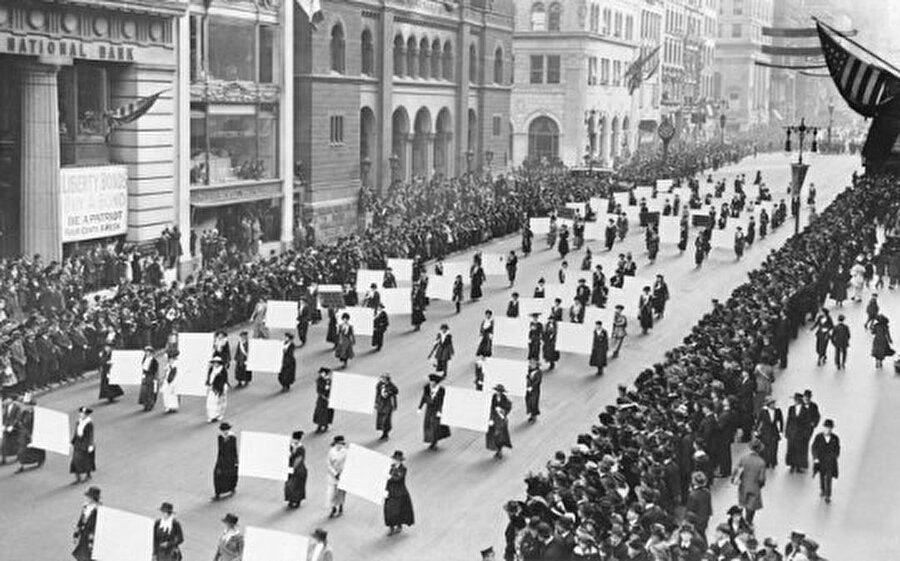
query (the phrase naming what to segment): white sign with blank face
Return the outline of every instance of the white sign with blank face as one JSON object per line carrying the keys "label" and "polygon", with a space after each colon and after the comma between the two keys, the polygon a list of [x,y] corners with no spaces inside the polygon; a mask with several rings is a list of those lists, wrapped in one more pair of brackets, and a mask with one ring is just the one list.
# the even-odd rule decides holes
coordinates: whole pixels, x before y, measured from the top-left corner
{"label": "white sign with blank face", "polygon": [[391,269],[398,283],[403,282],[411,283],[413,274],[413,259],[389,258],[387,261],[387,267]]}
{"label": "white sign with blank face", "polygon": [[380,291],[381,297],[381,301],[385,308],[386,313],[390,316],[404,315],[408,315],[412,313],[411,288],[408,287],[404,288],[383,289]]}
{"label": "white sign with blank face", "polygon": [[493,341],[494,345],[524,349],[528,347],[528,343],[529,327],[530,323],[528,319],[520,318],[498,317],[494,317],[494,332]]}
{"label": "white sign with blank face", "polygon": [[544,304],[536,311],[544,313],[549,312],[550,307],[554,304],[555,299],[559,299],[562,305],[566,306],[570,304],[574,298],[575,290],[575,283],[570,281],[565,284],[545,284],[545,299],[536,299]]}
{"label": "white sign with blank face", "polygon": [[482,264],[484,271],[487,276],[506,276],[506,255],[495,253],[482,253]]}
{"label": "white sign with blank face", "polygon": [[676,244],[680,242],[681,232],[681,218],[676,216],[660,216],[659,230],[660,242],[666,244]]}
{"label": "white sign with blank face", "polygon": [[591,306],[585,307],[585,314],[584,325],[590,326],[593,330],[597,321],[601,322],[603,327],[609,329],[611,328],[613,322],[614,312],[614,308],[610,307],[606,308],[602,308]]}
{"label": "white sign with blank face", "polygon": [[505,388],[508,394],[513,396],[524,397],[526,388],[526,379],[528,372],[528,361],[507,359],[492,357],[486,357],[484,360],[483,370],[484,374],[484,387],[487,392],[498,384],[502,384]]}
{"label": "white sign with blank face", "polygon": [[732,224],[727,224],[725,229],[720,229],[716,228],[712,231],[711,244],[712,248],[721,249],[733,249],[734,245],[734,237],[735,231]]}
{"label": "white sign with blank face", "polygon": [[593,222],[585,222],[584,238],[587,240],[605,240],[605,231],[609,220],[608,215],[604,214],[602,215],[598,215],[597,221]]}
{"label": "white sign with blank face", "polygon": [[351,325],[356,336],[372,336],[374,332],[374,313],[371,308],[358,306],[343,308],[337,313],[339,321],[345,313],[349,316],[349,324]]}
{"label": "white sign with blank face", "polygon": [[487,430],[490,413],[490,404],[492,395],[491,391],[479,391],[454,387],[445,387],[446,392],[442,410],[441,423],[449,426],[476,431],[483,431]]}
{"label": "white sign with blank face", "polygon": [[628,190],[624,192],[617,192],[613,193],[613,197],[616,204],[621,206],[623,209],[631,204],[630,203],[631,194]]}
{"label": "white sign with blank face", "polygon": [[669,197],[664,198],[660,198],[652,199],[647,199],[644,201],[649,212],[662,212],[665,202]]}
{"label": "white sign with blank face", "polygon": [[332,375],[332,383],[329,398],[329,407],[334,409],[365,414],[372,414],[375,400],[376,388],[378,381],[376,377],[344,372],[337,372]]}
{"label": "white sign with blank face", "polygon": [[248,526],[245,531],[242,561],[294,561],[306,559],[308,554],[309,544],[309,539],[304,536],[278,531]]}
{"label": "white sign with blank face", "polygon": [[755,201],[759,196],[760,190],[759,185],[751,183],[749,184],[745,184],[743,187],[744,192],[748,200]]}
{"label": "white sign with blank face", "polygon": [[468,263],[458,262],[443,263],[444,269],[443,276],[444,276],[453,280],[459,275],[462,279],[464,284],[469,284],[469,276],[470,266]]}
{"label": "white sign with blank face", "polygon": [[543,317],[548,313],[550,308],[552,305],[552,300],[537,298],[520,298],[519,303],[520,317],[529,320],[532,313],[536,313]]}
{"label": "white sign with blank face", "polygon": [[271,300],[267,302],[267,311],[265,319],[266,328],[275,329],[286,329],[291,330],[295,328],[298,314],[298,306],[297,302],[287,301],[277,301]]}
{"label": "white sign with blank face", "polygon": [[680,187],[672,189],[673,197],[677,196],[682,204],[687,204],[691,198],[692,192],[689,187]]}
{"label": "white sign with blank face", "polygon": [[637,201],[639,206],[642,199],[646,199],[648,201],[652,199],[654,190],[652,186],[640,186],[634,188],[634,194]]}
{"label": "white sign with blank face", "polygon": [[154,522],[151,518],[104,506],[98,506],[93,548],[91,558],[100,561],[150,561],[153,557],[153,530]]}
{"label": "white sign with blank face", "polygon": [[453,286],[454,280],[445,276],[432,275],[428,277],[428,283],[426,289],[426,294],[429,299],[451,301],[452,299]]}
{"label": "white sign with blank face", "polygon": [[350,443],[348,449],[343,471],[338,482],[338,488],[356,496],[362,498],[378,505],[382,504],[386,494],[386,485],[392,461],[389,457],[356,444]]}
{"label": "white sign with blank face", "polygon": [[671,179],[656,179],[656,187],[658,192],[667,192],[671,191],[674,181]]}
{"label": "white sign with blank face", "polygon": [[64,455],[69,455],[70,447],[69,416],[65,413],[42,407],[34,406],[34,415],[31,447]]}
{"label": "white sign with blank face", "polygon": [[240,432],[239,453],[239,477],[253,477],[280,481],[284,480],[288,473],[288,465],[287,461],[290,451],[290,438],[286,435],[245,430]]}
{"label": "white sign with blank face", "polygon": [[530,228],[533,234],[538,235],[545,234],[549,233],[550,229],[550,217],[538,217],[536,218],[530,218]]}
{"label": "white sign with blank face", "polygon": [[142,377],[142,365],[144,352],[140,350],[113,350],[111,354],[111,368],[109,374],[109,383],[119,385],[140,385]]}
{"label": "white sign with blank face", "polygon": [[609,198],[591,197],[589,201],[589,205],[594,213],[599,214],[608,212],[609,206]]}
{"label": "white sign with blank face", "polygon": [[557,323],[557,351],[564,352],[591,355],[593,324],[586,324],[566,323]]}
{"label": "white sign with blank face", "polygon": [[178,395],[199,396],[205,396],[207,392],[206,382],[209,366],[209,362],[212,357],[214,334],[210,333],[178,333],[178,344],[179,354],[177,360],[177,372],[175,382]]}
{"label": "white sign with blank face", "polygon": [[637,206],[631,206],[629,207],[624,207],[623,211],[630,224],[635,224],[639,223],[640,217],[640,208]]}
{"label": "white sign with blank face", "polygon": [[249,339],[248,344],[248,348],[247,369],[252,372],[272,373],[276,373],[280,372],[282,363],[283,347],[282,341],[266,339]]}
{"label": "white sign with blank face", "polygon": [[356,283],[356,290],[361,295],[370,289],[371,285],[373,284],[381,291],[384,280],[384,270],[373,270],[361,269],[357,270]]}

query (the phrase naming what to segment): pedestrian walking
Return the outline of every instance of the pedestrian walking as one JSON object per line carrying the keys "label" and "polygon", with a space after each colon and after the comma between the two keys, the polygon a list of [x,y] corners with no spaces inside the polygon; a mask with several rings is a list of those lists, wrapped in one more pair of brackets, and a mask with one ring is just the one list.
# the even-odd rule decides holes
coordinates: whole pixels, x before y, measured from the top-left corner
{"label": "pedestrian walking", "polygon": [[308,336],[308,331],[312,318],[312,312],[305,298],[301,298],[298,304],[298,312],[296,320],[296,328],[297,336],[300,346],[305,346]]}
{"label": "pedestrian walking", "polygon": [[540,360],[541,356],[541,347],[543,336],[543,326],[538,319],[540,314],[538,313],[532,313],[529,326],[528,341],[528,349],[527,360]]}
{"label": "pedestrian walking", "polygon": [[458,315],[461,310],[461,304],[464,296],[464,283],[461,275],[456,275],[452,287],[451,300],[454,304],[456,312]]}
{"label": "pedestrian walking", "polygon": [[355,338],[354,327],[349,323],[350,315],[344,312],[341,316],[341,321],[337,328],[337,344],[335,348],[335,356],[342,362],[342,367],[346,367],[349,360],[355,357],[354,346],[356,342]]}
{"label": "pedestrian walking", "polygon": [[736,256],[736,260],[740,260],[743,255],[746,243],[746,239],[744,235],[743,230],[741,226],[737,226],[736,231],[734,235],[734,251]]}
{"label": "pedestrian walking", "polygon": [[220,422],[224,417],[227,405],[227,394],[229,385],[227,371],[224,366],[222,358],[213,355],[208,368],[206,383],[207,388],[206,405],[206,412],[208,423]]}
{"label": "pedestrian walking", "polygon": [[142,361],[142,375],[139,395],[138,404],[142,406],[145,412],[152,410],[155,406],[157,398],[159,385],[158,377],[159,365],[157,360],[153,355],[153,347],[147,345],[144,349],[144,355]]}
{"label": "pedestrian walking", "polygon": [[169,502],[163,502],[160,507],[160,517],[154,522],[153,531],[153,549],[154,561],[182,561],[182,554],[180,547],[184,542],[184,535],[181,523],[175,518],[173,505]]}
{"label": "pedestrian walking", "polygon": [[229,369],[232,358],[231,350],[226,331],[217,331],[214,336],[213,349],[213,357],[219,357],[226,372]]}
{"label": "pedestrian walking", "polygon": [[316,528],[312,534],[306,561],[333,561],[333,552],[328,544],[327,537],[328,535],[326,531],[320,528]]}
{"label": "pedestrian walking", "polygon": [[393,413],[398,409],[398,397],[399,391],[396,385],[392,381],[389,374],[385,373],[380,378],[376,386],[375,398],[376,430],[381,432],[380,440],[387,440],[392,429],[392,419]]}
{"label": "pedestrian walking", "polygon": [[239,520],[237,516],[231,513],[227,513],[221,520],[225,527],[219,538],[215,555],[213,561],[241,561],[244,547],[244,536],[242,531],[238,525]]}
{"label": "pedestrian walking", "polygon": [[488,357],[492,356],[492,341],[494,329],[494,325],[493,314],[491,310],[486,310],[484,313],[484,318],[479,327],[479,333],[480,337],[479,344],[476,350],[476,357]]}
{"label": "pedestrian walking", "polygon": [[180,407],[180,397],[177,391],[176,381],[178,376],[178,363],[179,349],[170,350],[165,370],[162,376],[160,386],[160,393],[162,397],[164,412],[168,414],[177,412]]}
{"label": "pedestrian walking", "polygon": [[[560,354],[557,347],[558,323],[554,316],[549,316],[542,328],[541,337],[542,348],[540,352],[542,353],[544,361],[548,362],[548,369],[553,370],[557,361],[559,360]],[[530,362],[540,363],[539,359],[531,359]]]}
{"label": "pedestrian walking", "polygon": [[424,386],[418,409],[421,413],[424,407],[423,430],[423,441],[428,443],[431,450],[436,449],[439,441],[449,437],[451,433],[448,426],[441,424],[441,419],[445,390],[441,383],[443,377],[437,374],[428,375],[429,382]]}
{"label": "pedestrian walking", "polygon": [[521,239],[521,248],[523,253],[526,257],[529,256],[532,250],[532,246],[534,234],[531,230],[530,226],[526,220],[522,228]]}
{"label": "pedestrian walking", "polygon": [[538,361],[530,361],[526,381],[526,392],[525,397],[526,411],[528,415],[528,423],[534,423],[540,414],[540,397],[543,374]]}
{"label": "pedestrian walking", "polygon": [[237,388],[242,388],[248,385],[252,380],[252,372],[247,369],[247,361],[249,354],[249,340],[247,331],[240,331],[234,354],[235,366],[234,374],[237,384]]}
{"label": "pedestrian walking", "polygon": [[653,326],[653,299],[650,286],[644,286],[638,302],[639,316],[639,320],[642,331],[642,334],[646,335]]}
{"label": "pedestrian walking", "polygon": [[316,402],[313,415],[313,422],[316,426],[316,433],[325,433],[333,422],[334,416],[334,409],[329,406],[330,395],[332,384],[332,370],[326,367],[320,367],[316,381]]}
{"label": "pedestrian walking", "polygon": [[755,428],[755,432],[763,446],[761,455],[765,462],[767,467],[772,468],[777,466],[777,459],[778,447],[781,435],[784,431],[784,424],[782,410],[776,407],[776,401],[774,397],[768,396],[765,399],[764,406],[759,412],[756,419]]}
{"label": "pedestrian walking", "polygon": [[838,316],[838,321],[831,333],[831,342],[835,350],[835,364],[837,368],[843,370],[846,366],[847,353],[851,336],[849,328],[845,322],[845,316],[842,314]]}
{"label": "pedestrian walking", "polygon": [[654,311],[658,320],[663,317],[667,301],[670,297],[670,294],[668,286],[662,274],[657,274],[652,289],[652,302]]}
{"label": "pedestrian walking", "polygon": [[494,457],[498,459],[503,457],[502,451],[504,447],[512,448],[511,440],[509,432],[509,427],[508,416],[512,408],[512,403],[506,395],[506,388],[501,384],[497,384],[493,389],[493,394],[491,398],[490,410],[490,414],[486,436],[486,445],[487,449],[495,452]]}
{"label": "pedestrian walking", "polygon": [[94,422],[91,417],[93,410],[83,405],[78,411],[79,417],[71,439],[72,449],[72,457],[70,463],[70,473],[75,474],[75,483],[80,483],[83,475],[86,481],[91,479],[93,471],[96,471]]}
{"label": "pedestrian walking", "polygon": [[519,292],[513,292],[507,306],[506,317],[511,318],[518,318],[519,314],[520,307],[519,302]]}
{"label": "pedestrian walking", "polygon": [[833,480],[839,476],[838,461],[840,454],[840,440],[837,435],[833,433],[834,421],[828,418],[823,424],[823,429],[815,438],[812,445],[812,455],[814,460],[813,475],[819,474],[821,495],[827,504],[831,502]]}
{"label": "pedestrian walking", "polygon": [[4,395],[0,404],[0,422],[2,422],[2,433],[0,433],[0,465],[5,465],[8,457],[13,457],[17,455],[19,433],[17,425],[17,420],[21,410],[21,406],[18,400],[12,395]]}
{"label": "pedestrian walking", "polygon": [[758,440],[753,440],[750,444],[750,451],[740,459],[732,474],[732,483],[738,485],[738,504],[743,510],[745,520],[752,525],[755,517],[756,511],[763,508],[761,492],[766,480],[765,470],[767,466],[765,461],[760,454],[763,449],[763,444]]}
{"label": "pedestrian walking", "polygon": [[808,441],[807,432],[810,421],[809,412],[803,405],[803,395],[796,392],[793,397],[794,403],[789,407],[784,432],[787,442],[787,449],[785,462],[791,473],[798,472],[804,472],[808,466],[808,456],[807,447]]}
{"label": "pedestrian walking", "polygon": [[217,456],[213,473],[214,495],[212,500],[217,501],[224,495],[235,495],[238,478],[238,452],[236,435],[231,431],[232,427],[228,422],[222,422],[219,426]]}
{"label": "pedestrian walking", "polygon": [[506,259],[505,266],[506,271],[509,282],[509,286],[512,287],[515,283],[517,272],[518,258],[514,250],[511,250],[508,255]]}
{"label": "pedestrian walking", "polygon": [[884,358],[896,354],[892,346],[892,339],[890,334],[889,321],[887,317],[881,314],[876,319],[872,330],[874,335],[873,337],[871,354],[875,359],[876,368],[882,368]]}
{"label": "pedestrian walking", "polygon": [[597,376],[602,376],[608,361],[609,340],[607,331],[603,326],[601,321],[596,321],[593,335],[591,353],[589,362],[589,366],[597,368]]}
{"label": "pedestrian walking", "polygon": [[483,292],[482,287],[486,279],[485,273],[480,261],[480,256],[477,255],[475,261],[470,270],[470,299],[475,302],[483,296]]}
{"label": "pedestrian walking", "polygon": [[113,347],[110,343],[105,343],[99,354],[99,371],[100,379],[99,398],[107,400],[108,403],[113,403],[117,398],[123,396],[124,392],[120,386],[109,383],[109,376],[111,369],[111,359]]}
{"label": "pedestrian walking", "polygon": [[382,350],[383,347],[385,334],[389,326],[389,317],[385,310],[384,304],[380,302],[375,309],[373,323],[373,332],[371,345],[375,350],[376,352]]}
{"label": "pedestrian walking", "polygon": [[815,346],[817,357],[817,365],[822,367],[827,361],[827,350],[831,335],[834,325],[830,315],[827,309],[822,308],[817,316],[810,331],[815,331]]}
{"label": "pedestrian walking", "polygon": [[615,308],[612,327],[611,340],[612,358],[617,358],[621,349],[623,343],[627,335],[627,319],[623,312],[624,306],[618,303]]}
{"label": "pedestrian walking", "polygon": [[414,525],[414,513],[410,494],[406,485],[407,468],[404,464],[405,458],[402,451],[396,450],[391,457],[392,462],[386,486],[386,496],[384,502],[383,510],[385,525],[389,527],[388,536],[401,532],[404,525],[409,526]]}
{"label": "pedestrian walking", "polygon": [[347,445],[344,437],[339,435],[334,437],[330,448],[327,455],[328,480],[327,485],[327,500],[330,507],[329,518],[340,517],[343,513],[343,509],[346,493],[344,490],[338,488],[338,484],[345,465],[347,454]]}
{"label": "pedestrian walking", "polygon": [[94,535],[95,535],[98,511],[100,504],[101,492],[98,487],[93,486],[88,488],[84,494],[86,498],[84,505],[83,505],[73,533],[73,540],[75,547],[71,554],[76,561],[92,561],[93,555]]}
{"label": "pedestrian walking", "polygon": [[302,440],[305,432],[297,430],[292,433],[289,450],[288,465],[289,470],[287,479],[284,485],[284,499],[288,504],[288,509],[297,509],[306,496],[307,469],[305,463],[306,452]]}
{"label": "pedestrian walking", "polygon": [[449,362],[455,353],[452,335],[449,331],[449,326],[446,324],[442,324],[427,358],[435,360],[435,370],[440,373],[445,379],[449,369]]}
{"label": "pedestrian walking", "polygon": [[46,451],[39,448],[35,448],[31,446],[34,424],[34,408],[36,401],[32,393],[24,394],[20,409],[16,419],[15,431],[18,435],[17,448],[17,460],[19,464],[16,473],[20,473],[29,468],[39,468],[44,464],[46,457]]}
{"label": "pedestrian walking", "polygon": [[877,292],[871,295],[866,307],[867,320],[864,325],[864,329],[868,330],[872,329],[879,315],[880,311]]}

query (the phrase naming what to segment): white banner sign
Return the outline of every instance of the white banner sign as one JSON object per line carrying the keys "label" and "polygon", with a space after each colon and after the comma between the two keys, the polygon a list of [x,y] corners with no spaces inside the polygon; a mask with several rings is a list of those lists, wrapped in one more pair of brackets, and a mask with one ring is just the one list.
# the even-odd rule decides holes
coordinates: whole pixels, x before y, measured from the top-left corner
{"label": "white banner sign", "polygon": [[455,387],[447,387],[441,417],[441,423],[449,426],[476,431],[483,431],[487,430],[490,414],[490,406],[492,394],[489,390],[485,392]]}
{"label": "white banner sign", "polygon": [[206,380],[213,352],[213,345],[214,335],[210,333],[188,333],[184,332],[178,334],[178,345],[179,353],[177,361],[177,371],[175,383],[178,395],[202,396],[207,394]]}
{"label": "white banner sign", "polygon": [[281,481],[288,475],[288,460],[290,452],[290,438],[286,435],[252,431],[242,431],[240,435],[238,468],[240,477],[253,477]]}
{"label": "white banner sign", "polygon": [[378,378],[371,376],[341,372],[333,373],[331,391],[329,395],[329,407],[334,409],[365,414],[374,414],[374,407]]}
{"label": "white banner sign", "polygon": [[140,385],[142,380],[142,365],[144,352],[140,350],[113,350],[111,354],[111,366],[109,376],[109,383],[119,385]]}
{"label": "white banner sign", "polygon": [[364,447],[351,443],[348,448],[346,460],[338,484],[338,488],[361,498],[380,505],[386,496],[386,485],[392,461],[389,457]]}
{"label": "white banner sign", "polygon": [[128,193],[127,184],[128,178],[126,166],[97,166],[95,167],[63,168],[59,170],[60,176],[60,196],[59,201],[61,232],[62,243],[86,240],[123,234],[127,231]]}
{"label": "white banner sign", "polygon": [[154,519],[105,506],[98,506],[97,517],[92,554],[91,558],[100,561],[150,561],[153,557],[153,535]]}
{"label": "white banner sign", "polygon": [[249,526],[246,529],[242,561],[295,561],[307,558],[309,551],[309,539],[304,536],[278,531]]}
{"label": "white banner sign", "polygon": [[31,446],[40,449],[64,455],[69,455],[70,447],[69,416],[65,413],[42,407],[35,406],[34,415]]}

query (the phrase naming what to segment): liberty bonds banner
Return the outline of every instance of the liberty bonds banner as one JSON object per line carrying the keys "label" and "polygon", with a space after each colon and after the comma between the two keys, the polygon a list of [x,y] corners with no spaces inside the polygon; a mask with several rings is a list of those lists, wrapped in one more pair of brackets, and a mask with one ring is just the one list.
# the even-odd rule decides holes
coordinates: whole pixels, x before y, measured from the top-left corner
{"label": "liberty bonds banner", "polygon": [[127,206],[128,202],[127,183],[127,169],[123,166],[96,166],[98,167],[64,168],[60,169],[60,211],[62,243],[80,241],[124,234],[127,230]]}

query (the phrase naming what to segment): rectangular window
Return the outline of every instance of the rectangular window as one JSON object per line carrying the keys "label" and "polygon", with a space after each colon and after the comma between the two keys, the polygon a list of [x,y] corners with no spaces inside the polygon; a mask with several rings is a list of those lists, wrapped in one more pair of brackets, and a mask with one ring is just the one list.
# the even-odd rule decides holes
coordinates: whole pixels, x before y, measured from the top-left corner
{"label": "rectangular window", "polygon": [[492,130],[493,136],[497,137],[501,135],[501,130],[502,120],[500,116],[495,115],[492,119]]}
{"label": "rectangular window", "polygon": [[204,49],[203,45],[205,40],[204,26],[202,17],[197,15],[190,15],[190,48],[191,70],[190,76],[192,81],[201,81],[205,73]]}
{"label": "rectangular window", "polygon": [[330,116],[330,143],[333,145],[343,145],[344,139],[343,116]]}
{"label": "rectangular window", "polygon": [[535,84],[539,84],[543,83],[543,78],[544,74],[543,67],[543,56],[539,55],[532,55],[530,58],[530,83]]}
{"label": "rectangular window", "polygon": [[740,24],[732,24],[732,32],[731,34],[732,38],[737,38],[741,37],[742,33],[742,25]]}
{"label": "rectangular window", "polygon": [[259,27],[259,68],[258,81],[261,83],[277,83],[277,57],[280,50],[277,45],[278,37],[278,32],[276,27],[265,25]]}
{"label": "rectangular window", "polygon": [[614,20],[614,37],[622,37],[623,26],[623,22],[622,13],[616,12]]}
{"label": "rectangular window", "polygon": [[253,20],[247,21],[217,17],[210,17],[208,27],[209,31],[208,46],[209,73],[211,78],[228,81],[254,81],[256,77],[256,67],[254,54],[256,50],[256,24]]}
{"label": "rectangular window", "polygon": [[733,0],[733,14],[736,15],[743,15],[743,0]]}
{"label": "rectangular window", "polygon": [[277,113],[267,106],[245,105],[215,105],[208,108],[197,106],[191,111],[191,167],[190,178],[192,184],[219,184],[240,181],[255,181],[277,178]]}
{"label": "rectangular window", "polygon": [[598,80],[598,59],[595,57],[590,57],[588,61],[588,85],[596,85]]}
{"label": "rectangular window", "polygon": [[600,81],[601,85],[608,85],[610,78],[610,60],[605,58],[601,60],[601,76]]}
{"label": "rectangular window", "polygon": [[561,75],[561,60],[559,55],[549,55],[547,58],[547,78],[546,80],[548,84],[559,84]]}
{"label": "rectangular window", "polygon": [[634,20],[633,16],[629,15],[626,19],[625,30],[625,37],[628,41],[633,39],[634,24]]}
{"label": "rectangular window", "polygon": [[621,61],[613,61],[613,86],[621,86],[621,73],[622,75],[621,66]]}

